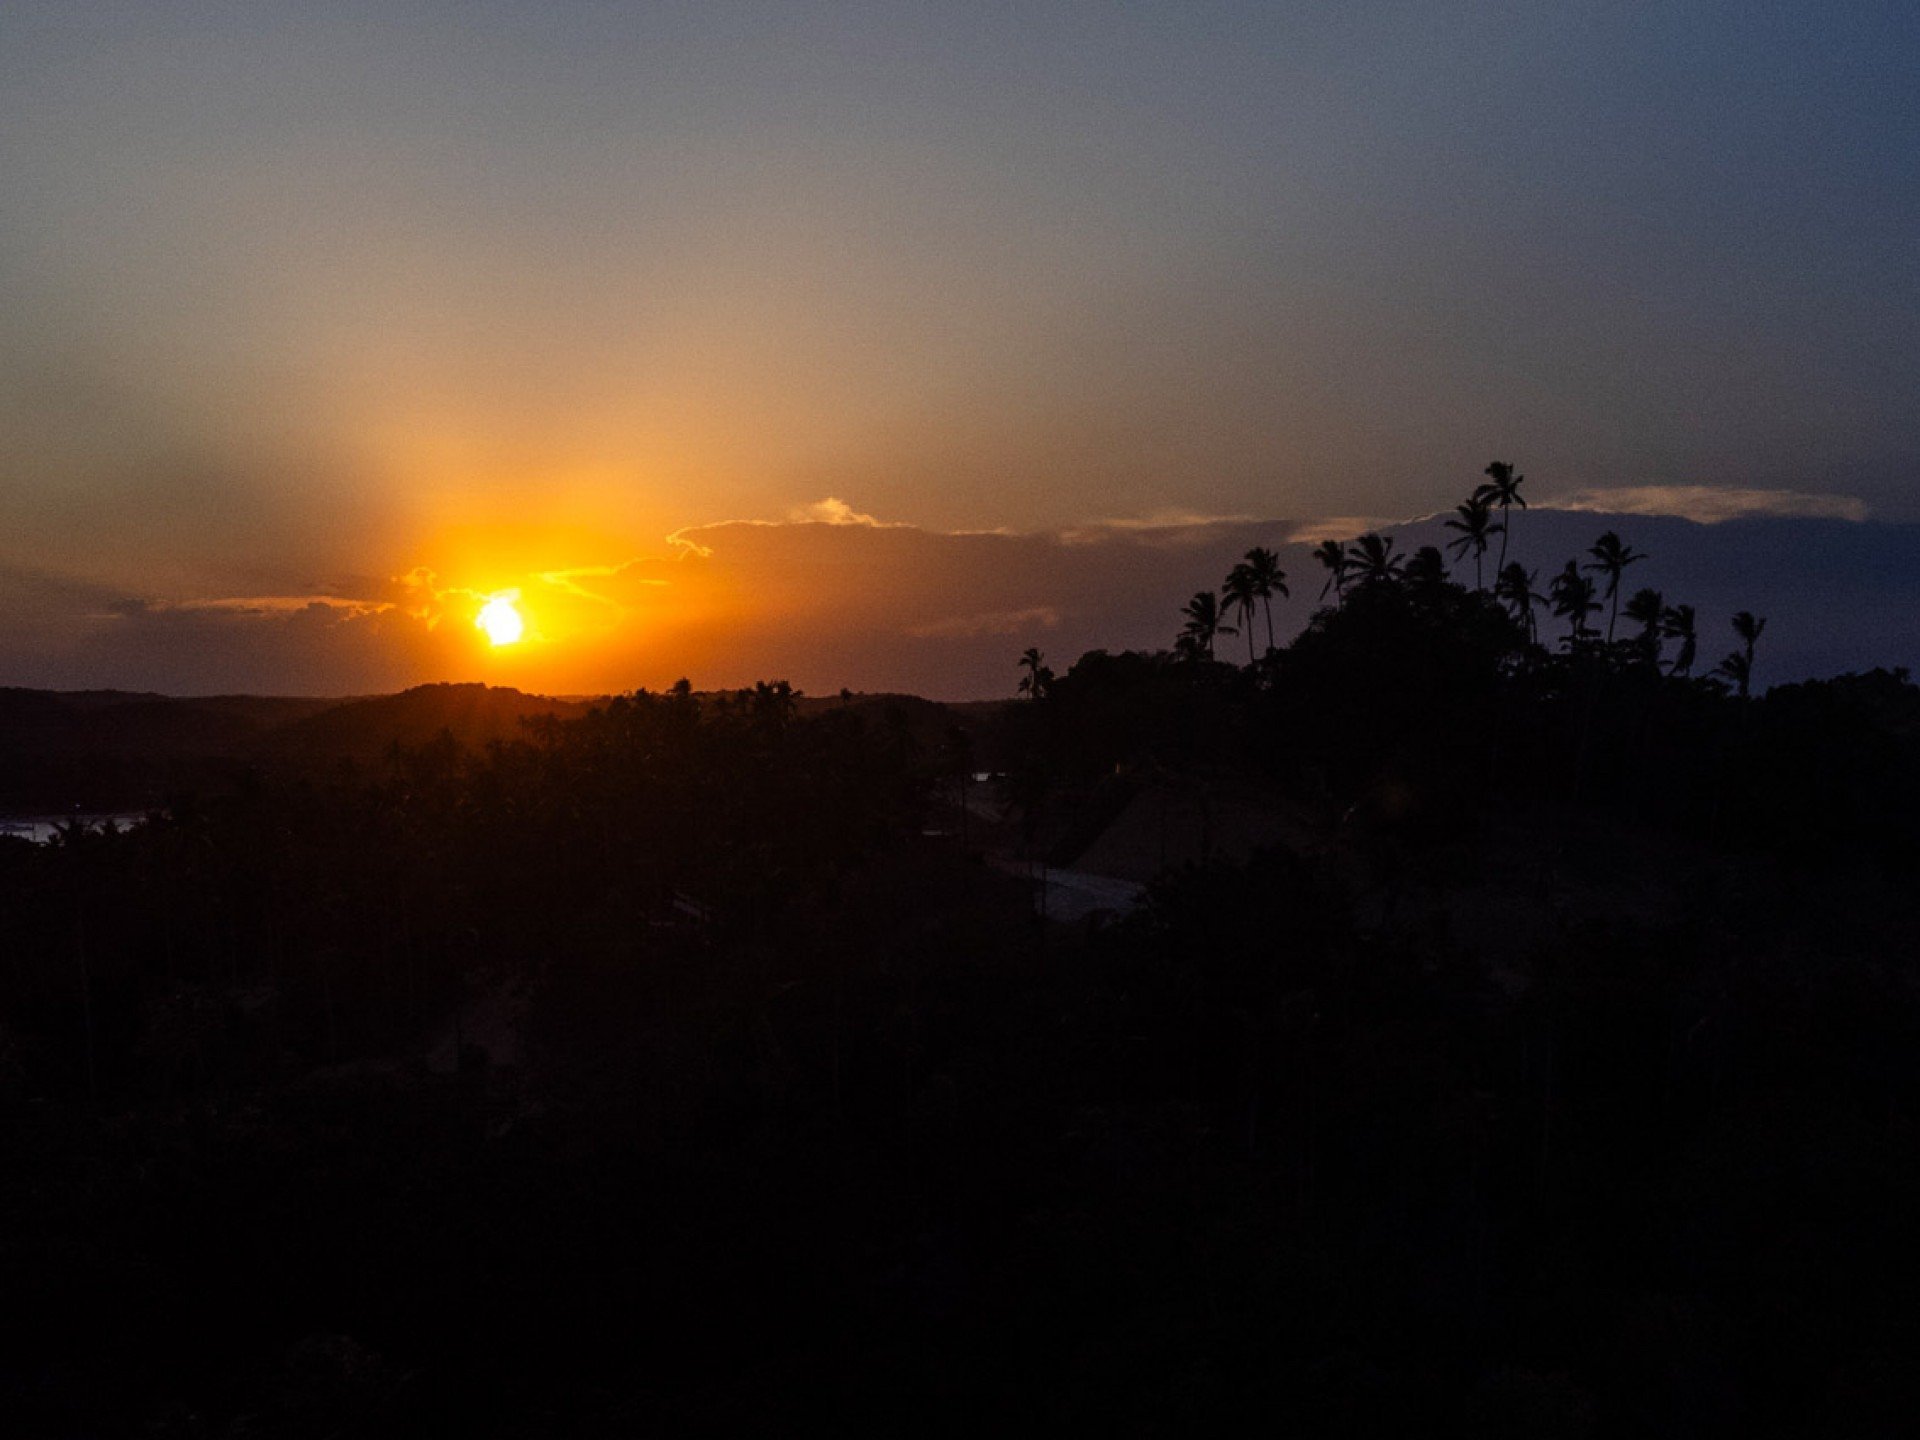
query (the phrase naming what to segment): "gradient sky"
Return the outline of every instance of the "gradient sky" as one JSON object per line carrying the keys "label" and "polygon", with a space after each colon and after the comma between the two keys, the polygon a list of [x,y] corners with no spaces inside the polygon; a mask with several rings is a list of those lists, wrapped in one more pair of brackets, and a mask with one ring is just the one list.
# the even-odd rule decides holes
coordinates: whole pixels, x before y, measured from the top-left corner
{"label": "gradient sky", "polygon": [[[1418,515],[1449,504],[1495,454],[1520,460],[1543,498],[1597,488],[1711,486],[1843,495],[1884,521],[1920,520],[1920,10],[1910,4],[1483,4],[633,5],[609,3],[7,3],[0,32],[0,683],[132,683],[123,629],[141,616],[272,615],[322,602],[315,624],[379,619],[381,665],[327,668],[314,648],[219,674],[288,690],[455,676],[479,662],[399,622],[532,577],[673,562],[682,527],[806,518],[822,499],[931,532],[1000,529],[1050,535],[1108,519]],[[520,678],[575,688],[668,681],[639,621],[610,630],[524,660]],[[198,685],[190,626],[140,672],[157,689]],[[759,613],[716,593],[699,623]]]}

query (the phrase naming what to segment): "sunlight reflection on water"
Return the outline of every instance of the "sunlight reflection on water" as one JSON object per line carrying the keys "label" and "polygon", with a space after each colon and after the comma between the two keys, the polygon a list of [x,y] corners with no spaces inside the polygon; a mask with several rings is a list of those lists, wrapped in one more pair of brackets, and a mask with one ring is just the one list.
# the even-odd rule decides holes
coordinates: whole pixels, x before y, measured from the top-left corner
{"label": "sunlight reflection on water", "polygon": [[37,844],[49,843],[62,827],[75,823],[90,831],[112,825],[120,829],[126,829],[146,821],[147,812],[113,812],[109,813],[84,813],[67,815],[0,817],[0,836],[11,836],[25,839]]}

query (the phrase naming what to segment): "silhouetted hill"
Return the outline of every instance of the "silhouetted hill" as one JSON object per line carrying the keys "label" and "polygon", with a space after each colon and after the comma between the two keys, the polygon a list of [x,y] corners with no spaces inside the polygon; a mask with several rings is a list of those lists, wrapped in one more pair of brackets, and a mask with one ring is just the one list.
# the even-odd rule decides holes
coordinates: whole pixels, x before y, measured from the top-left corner
{"label": "silhouetted hill", "polygon": [[74,711],[91,712],[143,702],[167,700],[171,698],[157,692],[100,689],[96,690],[73,690],[56,692],[61,702]]}
{"label": "silhouetted hill", "polygon": [[[171,697],[143,692],[67,692],[0,687],[0,809],[18,813],[134,809],[160,804],[172,791],[230,787],[246,770],[306,770],[343,761],[376,765],[396,747],[419,748],[449,734],[458,746],[474,751],[521,736],[524,722],[534,717],[579,718],[607,697],[549,697],[475,683],[422,685],[393,695],[328,699],[258,696]],[[909,695],[797,696],[796,710],[806,716],[845,711],[877,729],[898,729],[925,753],[944,747],[957,723],[979,741],[991,733],[1006,702],[946,705]],[[707,702],[725,700],[718,692],[697,697]]]}
{"label": "silhouetted hill", "polygon": [[100,691],[51,691],[0,687],[0,746],[33,754],[75,754],[105,750],[128,755],[175,754],[230,754],[241,744],[272,729],[341,705],[341,700],[282,697],[234,696],[179,698],[144,692]]}
{"label": "silhouetted hill", "polygon": [[275,727],[337,702],[250,697],[224,697],[184,700],[149,694],[111,691],[61,692],[0,689],[0,805],[13,810],[131,809],[158,803],[170,789],[226,784],[260,737]]}
{"label": "silhouetted hill", "polygon": [[14,811],[116,810],[158,805],[174,791],[227,787],[248,769],[302,768],[325,761],[375,762],[394,745],[417,747],[449,732],[458,744],[474,749],[519,735],[522,719],[538,715],[578,716],[588,706],[475,684],[422,686],[393,696],[345,699],[239,696],[180,698],[116,691],[61,692],[0,688],[0,806]]}
{"label": "silhouetted hill", "polygon": [[87,713],[84,733],[91,747],[113,753],[164,756],[234,756],[275,727],[313,712],[314,701],[279,702],[286,708],[276,710],[272,701],[256,706],[239,706],[204,700],[178,700],[157,697],[141,697]]}
{"label": "silhouetted hill", "polygon": [[266,760],[349,759],[362,762],[376,761],[393,746],[417,747],[435,740],[445,731],[463,748],[479,749],[492,742],[518,738],[524,720],[538,716],[580,717],[590,704],[531,695],[512,688],[471,684],[427,684],[393,695],[342,702],[276,730],[264,739],[258,754]]}
{"label": "silhouetted hill", "polygon": [[76,732],[78,724],[76,710],[52,692],[7,688],[0,690],[0,748],[9,754],[22,749],[31,749],[49,753],[69,742]]}
{"label": "silhouetted hill", "polygon": [[950,748],[956,728],[965,733],[974,751],[979,752],[994,730],[998,718],[1008,702],[996,701],[954,703],[930,700],[910,694],[880,692],[822,696],[803,695],[796,701],[796,713],[806,717],[842,711],[877,729],[896,727],[905,733],[923,754],[934,754]]}

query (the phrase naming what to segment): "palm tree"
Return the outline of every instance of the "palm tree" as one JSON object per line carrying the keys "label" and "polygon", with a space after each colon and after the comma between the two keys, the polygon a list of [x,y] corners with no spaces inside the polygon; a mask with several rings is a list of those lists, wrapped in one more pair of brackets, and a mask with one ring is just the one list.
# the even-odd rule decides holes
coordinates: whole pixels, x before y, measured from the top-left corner
{"label": "palm tree", "polygon": [[1348,568],[1357,574],[1358,584],[1369,585],[1388,582],[1399,579],[1402,573],[1402,559],[1393,549],[1393,537],[1369,533],[1357,538],[1347,555]]}
{"label": "palm tree", "polygon": [[1249,666],[1254,662],[1254,615],[1259,602],[1258,585],[1253,569],[1249,564],[1242,562],[1232,567],[1222,587],[1222,594],[1228,613],[1237,610],[1245,630],[1249,654]]}
{"label": "palm tree", "polygon": [[1276,593],[1284,598],[1290,598],[1285,571],[1280,567],[1276,553],[1263,547],[1255,547],[1246,553],[1245,562],[1253,577],[1255,595],[1261,600],[1264,611],[1269,651],[1275,648],[1271,611],[1271,599]]}
{"label": "palm tree", "polygon": [[1538,639],[1533,605],[1548,598],[1535,593],[1533,587],[1537,579],[1537,572],[1528,572],[1517,560],[1502,567],[1498,573],[1494,589],[1495,597],[1508,606],[1517,622],[1525,626],[1530,643]]}
{"label": "palm tree", "polygon": [[1602,607],[1594,592],[1594,582],[1582,573],[1576,561],[1568,560],[1565,569],[1550,583],[1549,594],[1555,615],[1571,621],[1567,642],[1571,649],[1589,632],[1587,618]]}
{"label": "palm tree", "polygon": [[1203,654],[1209,659],[1213,658],[1215,639],[1222,634],[1237,634],[1237,630],[1224,624],[1218,598],[1211,590],[1196,593],[1181,611],[1187,619],[1180,638],[1192,654]]}
{"label": "palm tree", "polygon": [[1661,634],[1663,638],[1679,640],[1680,647],[1670,668],[1669,674],[1690,675],[1697,653],[1696,616],[1692,605],[1676,605],[1665,610],[1661,618]]}
{"label": "palm tree", "polygon": [[[1743,643],[1743,650],[1738,675],[1740,696],[1744,699],[1747,695],[1753,667],[1755,646],[1767,623],[1764,617],[1755,617],[1751,612],[1741,611],[1733,617],[1732,626]],[[1721,670],[1728,671],[1724,661]]]}
{"label": "palm tree", "polygon": [[1337,605],[1344,601],[1344,588],[1350,563],[1346,549],[1338,540],[1328,539],[1322,541],[1312,552],[1313,557],[1329,570],[1329,578],[1319,597],[1323,602],[1329,587],[1335,591]]}
{"label": "palm tree", "polygon": [[1457,559],[1470,550],[1474,553],[1476,564],[1476,591],[1483,591],[1483,559],[1494,535],[1503,532],[1504,526],[1492,519],[1491,502],[1482,492],[1477,491],[1467,502],[1456,506],[1456,517],[1445,521],[1445,528],[1459,532],[1459,538],[1448,543]]}
{"label": "palm tree", "polygon": [[1499,507],[1501,518],[1500,532],[1502,537],[1497,573],[1503,573],[1506,567],[1507,547],[1511,532],[1510,509],[1516,505],[1526,509],[1527,502],[1519,493],[1525,477],[1517,473],[1510,463],[1496,461],[1489,464],[1484,472],[1490,480],[1476,491],[1476,497]]}
{"label": "palm tree", "polygon": [[1612,606],[1607,634],[1608,643],[1612,643],[1619,606],[1619,588],[1621,577],[1626,567],[1648,557],[1623,543],[1615,532],[1608,531],[1587,552],[1595,558],[1585,568],[1592,573],[1604,574],[1607,580],[1606,595]]}
{"label": "palm tree", "polygon": [[1660,661],[1662,620],[1666,612],[1662,594],[1651,588],[1642,588],[1629,599],[1624,612],[1629,621],[1641,626],[1637,641],[1649,662],[1657,668]]}
{"label": "palm tree", "polygon": [[1027,672],[1018,683],[1017,692],[1037,701],[1044,697],[1054,677],[1050,668],[1045,665],[1041,652],[1035,647],[1029,646],[1020,658],[1019,665]]}

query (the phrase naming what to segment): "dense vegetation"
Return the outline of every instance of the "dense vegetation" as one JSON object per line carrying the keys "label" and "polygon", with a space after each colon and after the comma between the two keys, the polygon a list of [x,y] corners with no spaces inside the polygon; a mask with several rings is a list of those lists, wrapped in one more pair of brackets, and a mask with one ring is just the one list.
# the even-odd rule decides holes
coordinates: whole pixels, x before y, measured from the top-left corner
{"label": "dense vegetation", "polygon": [[[1230,665],[1192,638],[1171,654],[1089,654],[1056,678],[1031,651],[1018,701],[938,727],[902,705],[800,704],[783,685],[721,697],[639,693],[581,713],[530,717],[513,740],[400,745],[373,762],[297,771],[243,764],[133,830],[1,843],[0,1288],[16,1333],[0,1353],[0,1407],[29,1433],[213,1435],[803,1429],[1213,1429],[1247,1416],[1316,1433],[1648,1434],[1893,1433],[1914,1405],[1909,1217],[1920,1203],[1920,942],[1920,689],[1886,671],[1751,694],[1678,665],[1664,600],[1611,640],[1575,586],[1567,644],[1543,645],[1520,605],[1372,537],[1301,637]],[[1018,860],[1070,865],[1131,805],[1168,794],[1271,818],[1269,844],[1208,840],[1128,917],[1064,925],[1035,919]],[[1211,622],[1263,622],[1260,587],[1286,583],[1254,556]],[[1499,535],[1492,497],[1458,560]]]}

